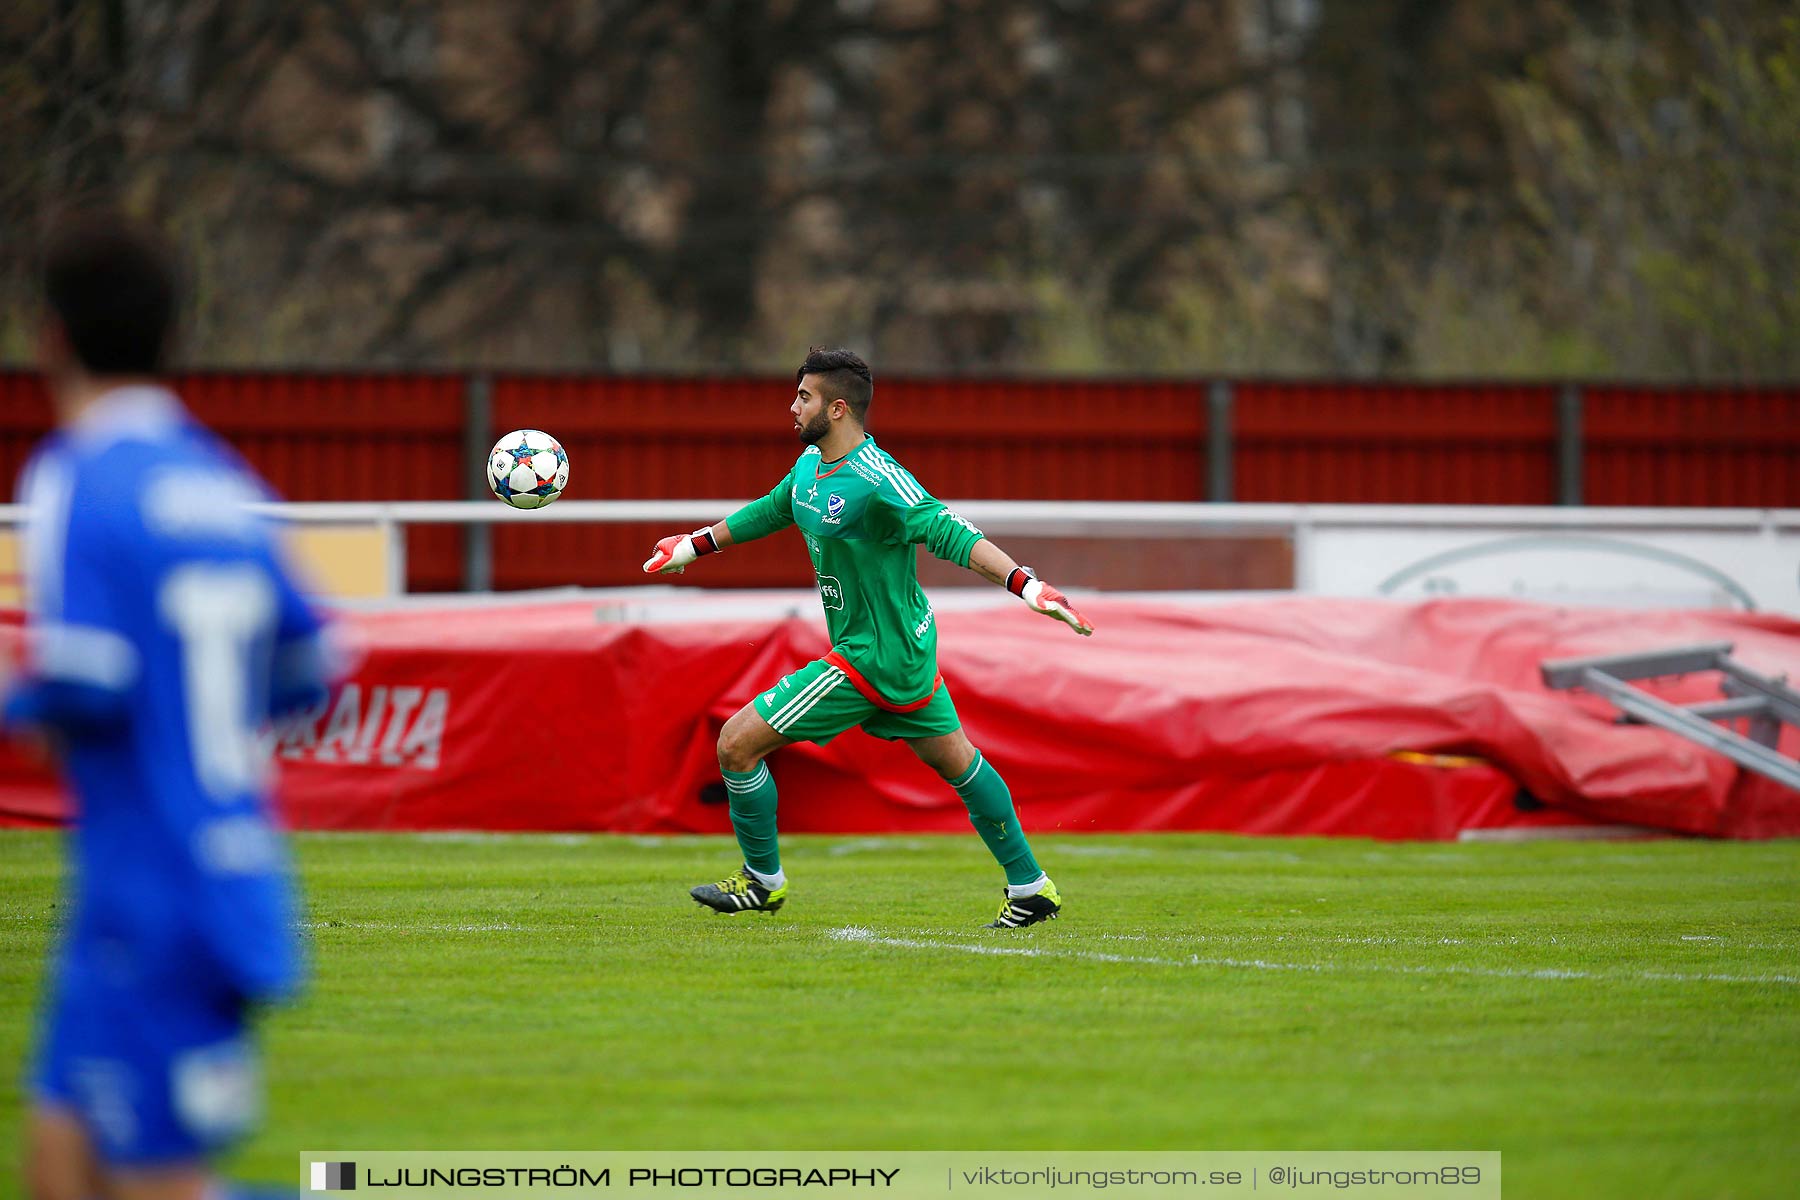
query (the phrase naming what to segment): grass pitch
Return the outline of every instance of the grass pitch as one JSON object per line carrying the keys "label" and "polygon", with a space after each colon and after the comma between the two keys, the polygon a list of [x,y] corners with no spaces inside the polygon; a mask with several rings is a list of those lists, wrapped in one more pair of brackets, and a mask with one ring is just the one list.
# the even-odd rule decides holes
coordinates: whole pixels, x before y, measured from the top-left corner
{"label": "grass pitch", "polygon": [[[1020,932],[982,930],[999,902],[998,875],[975,838],[785,839],[793,895],[779,915],[713,916],[684,895],[737,863],[721,838],[301,836],[317,977],[308,999],[268,1022],[270,1120],[234,1164],[239,1175],[287,1181],[301,1149],[1500,1149],[1508,1196],[1788,1196],[1800,1191],[1800,844],[1659,842],[1449,846],[1174,835],[1037,840],[1068,902],[1064,920]],[[26,1048],[60,870],[52,836],[0,834],[0,1057],[10,1075]],[[18,1089],[0,1088],[0,1194],[17,1190]]]}

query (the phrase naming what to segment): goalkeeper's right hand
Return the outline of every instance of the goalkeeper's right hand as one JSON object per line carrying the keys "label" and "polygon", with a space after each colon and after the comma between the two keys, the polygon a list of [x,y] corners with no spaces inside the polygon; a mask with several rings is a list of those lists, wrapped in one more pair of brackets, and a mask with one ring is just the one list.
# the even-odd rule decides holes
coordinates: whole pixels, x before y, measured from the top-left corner
{"label": "goalkeeper's right hand", "polygon": [[1074,608],[1066,596],[1054,587],[1037,579],[1029,567],[1015,567],[1006,582],[1007,589],[1019,597],[1034,611],[1065,623],[1081,636],[1091,636],[1094,630],[1092,623]]}
{"label": "goalkeeper's right hand", "polygon": [[687,565],[703,555],[718,552],[720,548],[709,526],[688,534],[665,537],[658,542],[652,555],[643,565],[644,573],[682,573]]}

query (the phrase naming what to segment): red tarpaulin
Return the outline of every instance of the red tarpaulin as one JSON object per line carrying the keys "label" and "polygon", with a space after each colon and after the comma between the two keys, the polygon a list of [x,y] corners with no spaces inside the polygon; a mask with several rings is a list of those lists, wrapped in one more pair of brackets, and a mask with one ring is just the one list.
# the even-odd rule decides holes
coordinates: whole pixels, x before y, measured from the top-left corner
{"label": "red tarpaulin", "polygon": [[[1800,795],[1748,776],[1723,757],[1656,729],[1615,725],[1603,701],[1544,690],[1537,676],[1542,659],[1731,640],[1741,661],[1764,672],[1800,671],[1800,622],[1756,613],[1597,611],[1482,599],[1417,604],[1299,597],[1224,603],[1149,603],[1093,597],[1081,602],[1100,630],[1086,640],[1013,604],[940,613],[942,669],[972,737],[1009,780],[1028,830],[1217,829],[1267,833],[1451,839],[1467,828],[1614,822],[1730,838],[1800,834]],[[283,732],[281,798],[288,817],[302,828],[689,831],[729,830],[712,744],[723,721],[756,692],[828,648],[818,619],[768,616],[774,601],[712,602],[707,620],[667,619],[697,609],[692,594],[642,602],[653,621],[601,620],[603,599],[462,607],[411,607],[344,618],[367,658],[331,706]],[[966,829],[959,799],[904,750],[855,732],[824,748],[799,744],[772,757],[787,831],[900,832]],[[49,779],[0,752],[0,820],[43,823],[61,812]],[[1651,686],[1677,702],[1718,696],[1717,677],[1698,675]]]}

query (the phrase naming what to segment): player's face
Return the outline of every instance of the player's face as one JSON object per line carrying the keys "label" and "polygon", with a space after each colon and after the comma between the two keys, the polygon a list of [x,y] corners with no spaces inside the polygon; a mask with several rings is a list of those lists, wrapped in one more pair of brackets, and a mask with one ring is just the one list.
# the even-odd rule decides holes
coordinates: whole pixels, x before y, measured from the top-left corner
{"label": "player's face", "polygon": [[39,329],[38,352],[39,367],[46,375],[54,377],[68,374],[74,363],[67,333],[56,318],[46,316]]}
{"label": "player's face", "polygon": [[828,435],[831,427],[831,416],[836,400],[829,401],[822,399],[817,378],[811,375],[803,376],[790,412],[794,419],[796,432],[804,444],[813,445]]}
{"label": "player's face", "polygon": [[38,365],[50,388],[53,403],[61,421],[70,416],[79,400],[80,370],[70,345],[67,333],[57,319],[47,317],[40,328],[38,343]]}

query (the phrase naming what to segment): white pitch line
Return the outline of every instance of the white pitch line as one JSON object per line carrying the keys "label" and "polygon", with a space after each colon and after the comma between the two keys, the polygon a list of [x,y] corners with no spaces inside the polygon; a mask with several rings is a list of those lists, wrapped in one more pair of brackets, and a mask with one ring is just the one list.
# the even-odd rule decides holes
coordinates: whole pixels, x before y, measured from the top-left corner
{"label": "white pitch line", "polygon": [[392,931],[406,933],[496,932],[513,932],[526,931],[533,927],[512,923],[466,924],[416,924],[381,922],[337,921],[299,922],[296,927],[303,930],[338,929],[361,931]]}
{"label": "white pitch line", "polygon": [[935,850],[940,848],[928,842],[916,839],[865,838],[833,844],[825,850],[828,855],[838,857],[862,853],[885,853],[897,850],[912,852]]}
{"label": "white pitch line", "polygon": [[828,938],[848,943],[1011,957],[1060,958],[1111,963],[1179,967],[1212,967],[1232,969],[1318,973],[1349,972],[1427,976],[1471,976],[1497,978],[1645,982],[1706,982],[1800,986],[1800,976],[1774,975],[1749,976],[1714,973],[1645,972],[1607,973],[1568,969],[1519,969],[1322,962],[1305,963],[1197,956],[1175,958],[1042,948],[982,945],[926,939],[886,937],[864,927],[852,926],[830,931]]}

